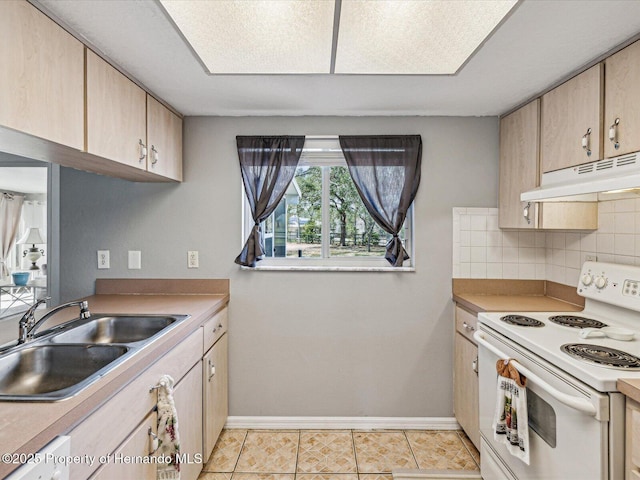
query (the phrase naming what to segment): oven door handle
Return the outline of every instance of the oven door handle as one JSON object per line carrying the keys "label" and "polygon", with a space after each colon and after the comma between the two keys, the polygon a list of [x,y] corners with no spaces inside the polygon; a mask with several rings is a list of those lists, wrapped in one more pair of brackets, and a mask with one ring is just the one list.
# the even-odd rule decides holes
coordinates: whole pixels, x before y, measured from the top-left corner
{"label": "oven door handle", "polygon": [[[574,409],[595,417],[600,421],[601,415],[598,406],[598,400],[591,397],[591,401],[583,397],[572,396],[558,390],[515,360],[510,360],[511,365],[515,367],[517,371],[526,376],[528,380],[533,382],[553,397],[562,403]],[[509,357],[487,341],[482,332],[476,331],[473,336],[478,343],[496,355],[503,360],[508,359]]]}

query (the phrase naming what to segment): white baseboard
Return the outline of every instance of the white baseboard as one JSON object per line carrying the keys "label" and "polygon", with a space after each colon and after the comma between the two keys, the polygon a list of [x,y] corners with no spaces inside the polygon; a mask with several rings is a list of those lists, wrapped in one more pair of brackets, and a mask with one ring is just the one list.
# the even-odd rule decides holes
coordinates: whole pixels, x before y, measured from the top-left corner
{"label": "white baseboard", "polygon": [[229,416],[226,423],[226,428],[267,429],[293,429],[297,430],[308,429],[361,429],[414,430],[459,430],[460,428],[454,417],[289,417],[267,416]]}
{"label": "white baseboard", "polygon": [[392,470],[393,479],[396,480],[473,480],[482,480],[482,478],[479,470],[468,471],[454,470],[429,470],[407,469]]}

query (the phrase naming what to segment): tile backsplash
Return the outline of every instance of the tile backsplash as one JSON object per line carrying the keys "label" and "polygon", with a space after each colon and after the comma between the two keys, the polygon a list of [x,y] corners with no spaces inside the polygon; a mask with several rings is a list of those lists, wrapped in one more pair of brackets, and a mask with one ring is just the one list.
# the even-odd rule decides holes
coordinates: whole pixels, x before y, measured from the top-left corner
{"label": "tile backsplash", "polygon": [[640,265],[640,199],[624,199],[598,202],[598,230],[593,232],[555,231],[499,230],[498,225],[498,208],[453,208],[453,278],[544,279],[577,287],[581,265],[589,257],[596,257],[598,261]]}

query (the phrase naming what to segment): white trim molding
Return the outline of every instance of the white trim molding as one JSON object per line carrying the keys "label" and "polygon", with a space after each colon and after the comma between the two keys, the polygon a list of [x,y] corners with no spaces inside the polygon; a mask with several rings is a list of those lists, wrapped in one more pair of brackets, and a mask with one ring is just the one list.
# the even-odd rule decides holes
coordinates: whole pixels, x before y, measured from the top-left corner
{"label": "white trim molding", "polygon": [[293,429],[297,430],[308,429],[360,429],[371,430],[375,429],[398,430],[459,430],[460,426],[454,417],[319,417],[295,417],[263,416],[229,416],[226,423],[226,428],[267,429]]}
{"label": "white trim molding", "polygon": [[456,470],[430,470],[408,469],[398,469],[392,471],[393,480],[415,480],[419,479],[440,480],[482,480],[482,478],[479,470],[466,471]]}

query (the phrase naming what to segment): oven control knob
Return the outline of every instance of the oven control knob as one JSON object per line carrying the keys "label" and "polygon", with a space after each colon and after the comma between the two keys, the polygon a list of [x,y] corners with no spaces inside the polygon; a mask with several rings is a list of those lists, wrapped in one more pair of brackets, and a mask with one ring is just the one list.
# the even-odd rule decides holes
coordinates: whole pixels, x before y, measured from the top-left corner
{"label": "oven control knob", "polygon": [[595,286],[599,289],[603,289],[607,284],[607,278],[602,276],[595,278]]}
{"label": "oven control knob", "polygon": [[589,274],[587,273],[588,274],[584,274],[582,278],[582,282],[585,286],[589,286],[592,282],[593,281],[593,277]]}

